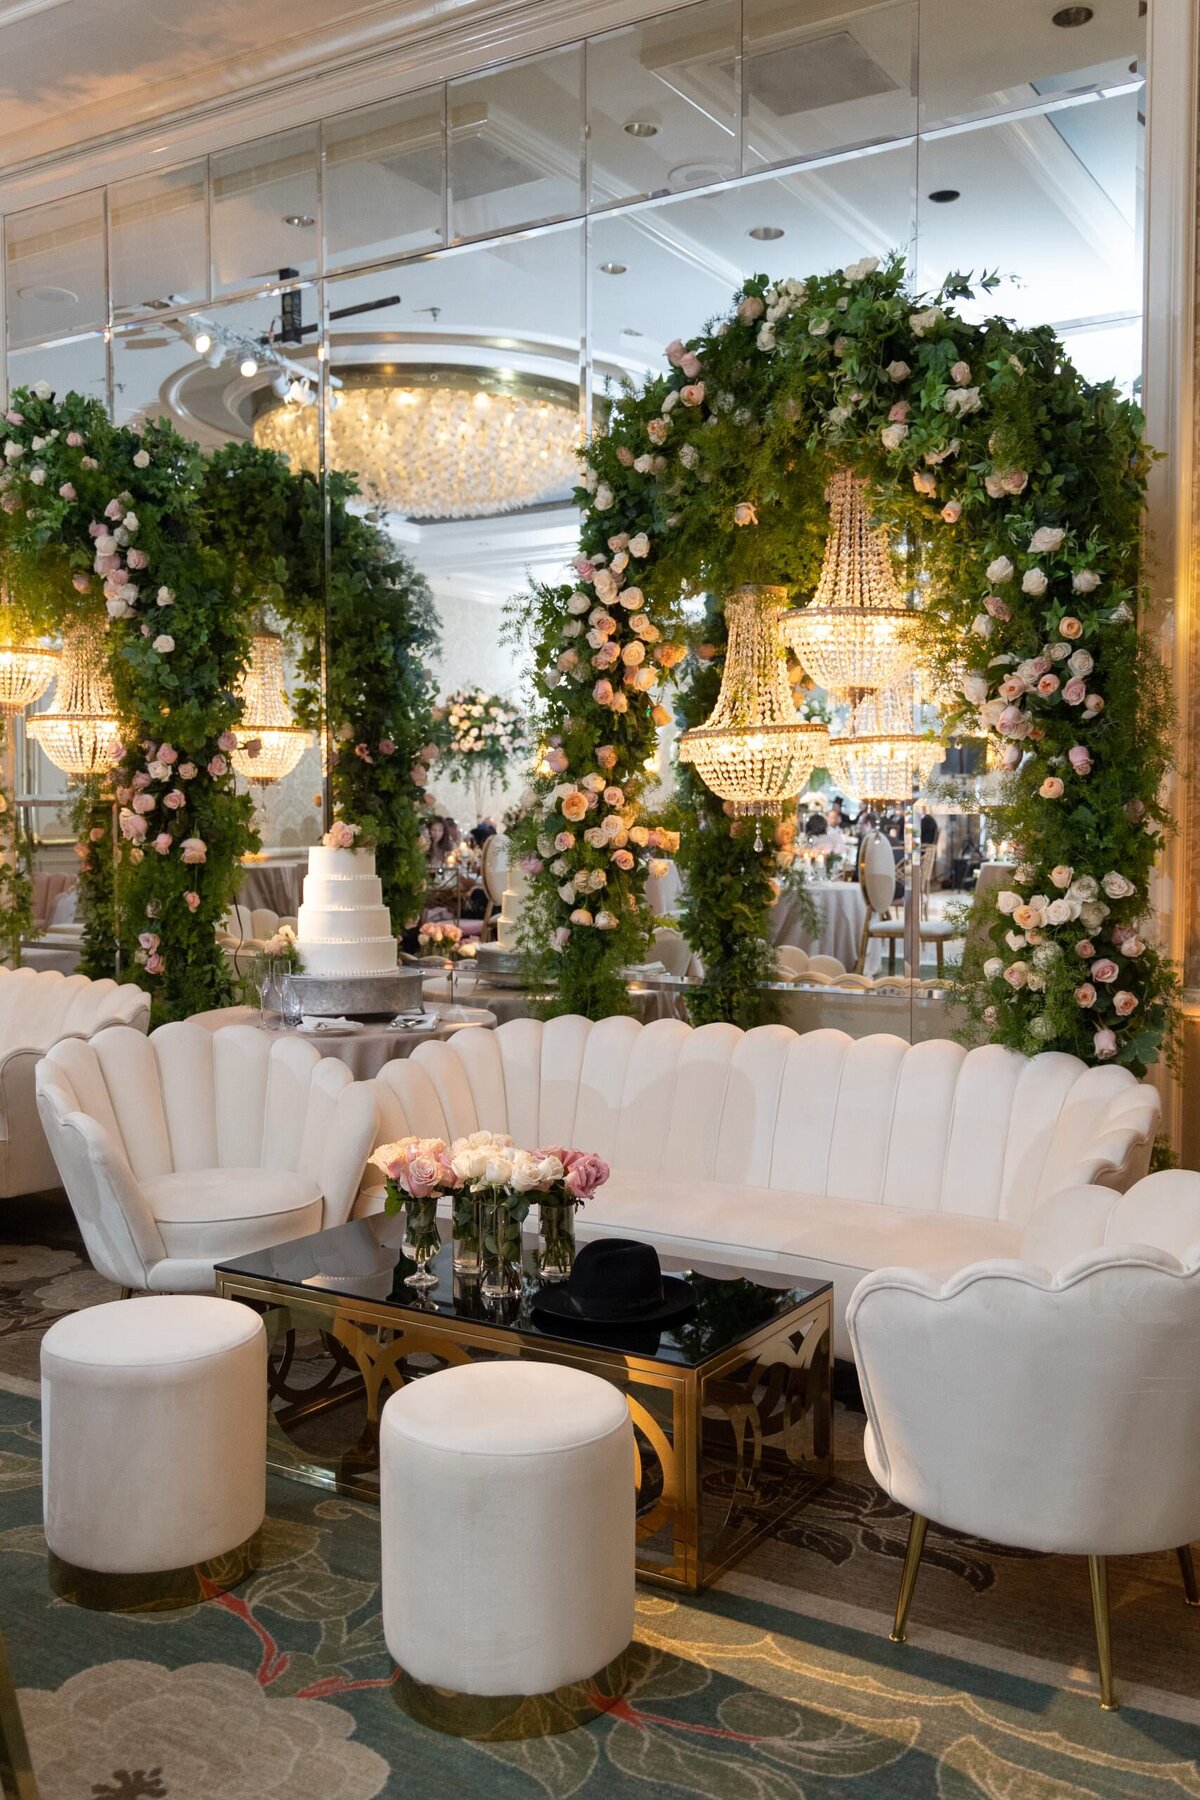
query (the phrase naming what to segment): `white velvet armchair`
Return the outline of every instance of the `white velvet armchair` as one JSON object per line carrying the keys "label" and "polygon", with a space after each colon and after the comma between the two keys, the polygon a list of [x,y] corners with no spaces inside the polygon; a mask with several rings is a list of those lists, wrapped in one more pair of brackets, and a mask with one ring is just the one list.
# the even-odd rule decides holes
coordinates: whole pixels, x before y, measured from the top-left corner
{"label": "white velvet armchair", "polygon": [[163,1026],[147,1039],[123,1027],[102,1032],[89,1044],[68,1041],[51,1050],[37,1067],[38,1105],[50,1145],[92,1262],[101,1274],[129,1290],[211,1291],[215,1263],[339,1224],[347,1219],[378,1126],[371,1086],[354,1082],[346,1066],[299,1040],[271,1040],[253,1027],[232,1026],[216,1033],[190,1021]]}
{"label": "white velvet armchair", "polygon": [[35,1067],[50,1046],[65,1038],[88,1039],[105,1027],[122,1024],[144,1034],[149,1024],[150,996],[138,987],[105,979],[92,981],[81,975],[65,976],[58,970],[24,968],[14,971],[0,968],[0,1197],[8,1198],[59,1186],[59,1175],[39,1121],[35,1097]]}
{"label": "white velvet armchair", "polygon": [[1200,1605],[1190,1546],[1200,1534],[1200,1175],[1176,1170],[1146,1177],[1122,1196],[1097,1186],[1063,1191],[1041,1205],[1026,1228],[1021,1260],[976,1263],[945,1281],[913,1269],[880,1269],[859,1283],[846,1313],[868,1418],[864,1446],[867,1462],[883,1489],[913,1515],[892,1638],[903,1641],[928,1521],[1014,1547],[1088,1556],[1103,1708],[1115,1709],[1108,1622],[1106,1557],[1176,1550],[1189,1604]]}

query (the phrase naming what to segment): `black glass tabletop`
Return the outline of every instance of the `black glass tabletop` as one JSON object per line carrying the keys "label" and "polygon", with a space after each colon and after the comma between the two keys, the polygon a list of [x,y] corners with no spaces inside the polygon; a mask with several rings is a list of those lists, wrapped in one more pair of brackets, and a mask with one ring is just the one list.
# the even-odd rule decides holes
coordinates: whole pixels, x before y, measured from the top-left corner
{"label": "black glass tabletop", "polygon": [[691,1289],[695,1307],[688,1316],[665,1327],[630,1325],[602,1327],[539,1314],[535,1305],[541,1283],[535,1263],[536,1235],[525,1237],[522,1294],[492,1303],[483,1296],[479,1281],[454,1274],[449,1221],[439,1222],[444,1244],[430,1266],[438,1278],[436,1286],[420,1290],[404,1285],[416,1265],[404,1252],[405,1220],[378,1214],[217,1265],[219,1274],[269,1284],[285,1299],[287,1290],[322,1292],[348,1300],[368,1301],[404,1312],[475,1321],[536,1338],[583,1343],[687,1367],[698,1366],[830,1290],[829,1281],[733,1270],[661,1257],[663,1272],[680,1276]]}

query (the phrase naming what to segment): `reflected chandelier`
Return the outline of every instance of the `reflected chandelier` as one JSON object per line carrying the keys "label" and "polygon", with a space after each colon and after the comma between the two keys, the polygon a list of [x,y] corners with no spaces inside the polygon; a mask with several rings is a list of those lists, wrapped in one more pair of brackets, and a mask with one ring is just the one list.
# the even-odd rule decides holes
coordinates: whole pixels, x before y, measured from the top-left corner
{"label": "reflected chandelier", "polygon": [[[465,369],[401,370],[386,366],[353,369],[338,366],[343,391],[333,396],[326,420],[326,461],[330,467],[354,472],[364,493],[379,506],[418,522],[493,516],[565,499],[579,480],[578,393],[563,384],[474,373]],[[278,399],[269,388],[257,396],[254,443],[283,453],[293,468],[318,469],[318,409]]]}
{"label": "reflected chandelier", "polygon": [[50,708],[28,718],[26,729],[54,765],[67,774],[86,777],[106,771],[118,752],[119,728],[107,665],[106,634],[104,627],[90,622],[73,625],[65,634],[55,690]]}
{"label": "reflected chandelier", "polygon": [[915,615],[906,605],[894,579],[886,530],[873,526],[864,498],[865,483],[846,469],[835,472],[829,487],[831,522],[819,582],[811,603],[785,614],[781,627],[784,639],[812,680],[835,696],[861,697],[864,693],[885,688],[911,670],[916,658]]}
{"label": "reflected chandelier", "polygon": [[54,678],[59,662],[59,652],[41,643],[24,630],[7,595],[0,588],[0,711],[14,714],[23,710],[45,694]]}
{"label": "reflected chandelier", "polygon": [[934,767],[944,758],[944,747],[919,730],[911,679],[864,697],[852,709],[845,733],[830,738],[829,750],[837,776],[859,802],[906,802],[927,782]]}
{"label": "reflected chandelier", "polygon": [[[250,661],[237,691],[242,704],[242,717],[234,728],[239,741],[230,758],[234,767],[247,781],[264,786],[290,774],[313,739],[309,732],[295,723],[285,684],[281,638],[274,633],[261,629],[253,635]],[[260,747],[257,754],[251,757],[244,745],[256,739]]]}
{"label": "reflected chandelier", "polygon": [[684,732],[679,741],[679,761],[691,765],[734,816],[778,816],[802,791],[815,764],[824,756],[829,741],[826,726],[802,720],[796,711],[787,674],[787,658],[779,633],[779,622],[786,605],[787,589],[747,586],[733,592],[727,601],[728,645],[717,704],[704,725]]}

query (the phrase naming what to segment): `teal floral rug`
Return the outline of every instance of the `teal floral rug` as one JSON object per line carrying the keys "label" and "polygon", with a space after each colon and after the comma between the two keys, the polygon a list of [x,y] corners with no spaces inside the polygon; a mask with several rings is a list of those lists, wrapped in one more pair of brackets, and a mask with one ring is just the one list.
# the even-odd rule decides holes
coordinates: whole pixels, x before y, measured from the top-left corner
{"label": "teal floral rug", "polygon": [[478,1744],[442,1737],[411,1722],[396,1708],[379,1616],[379,1517],[367,1506],[282,1480],[271,1482],[264,1565],[238,1592],[175,1614],[108,1617],[55,1601],[47,1586],[41,1528],[38,1407],[32,1396],[0,1394],[0,1586],[2,1617],[43,1800],[424,1800],[480,1795],[492,1800],[650,1800],[650,1796],[704,1796],[711,1800],[886,1800],[929,1795],[941,1800],[1124,1800],[1131,1796],[1200,1796],[1200,1731],[1185,1719],[1134,1707],[1104,1716],[1090,1697],[1023,1675],[952,1658],[914,1642],[897,1648],[879,1631],[796,1612],[786,1591],[751,1574],[694,1602],[639,1589],[635,1675],[630,1692],[609,1715],[567,1735],[519,1744]]}

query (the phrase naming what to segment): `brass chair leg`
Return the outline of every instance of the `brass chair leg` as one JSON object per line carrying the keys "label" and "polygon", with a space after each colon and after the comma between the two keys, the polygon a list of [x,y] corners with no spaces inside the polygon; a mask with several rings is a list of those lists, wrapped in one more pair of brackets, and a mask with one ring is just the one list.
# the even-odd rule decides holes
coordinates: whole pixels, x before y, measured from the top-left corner
{"label": "brass chair leg", "polygon": [[1177,1556],[1184,1586],[1186,1604],[1195,1607],[1200,1606],[1200,1587],[1198,1583],[1190,1545],[1184,1545],[1177,1548]]}
{"label": "brass chair leg", "polygon": [[1099,1667],[1100,1706],[1104,1711],[1115,1711],[1119,1707],[1114,1695],[1109,1620],[1106,1560],[1103,1556],[1090,1555],[1088,1559],[1089,1572]]}
{"label": "brass chair leg", "polygon": [[892,1642],[906,1642],[906,1621],[917,1577],[929,1520],[920,1514],[913,1513],[903,1567],[894,1623],[890,1636]]}

